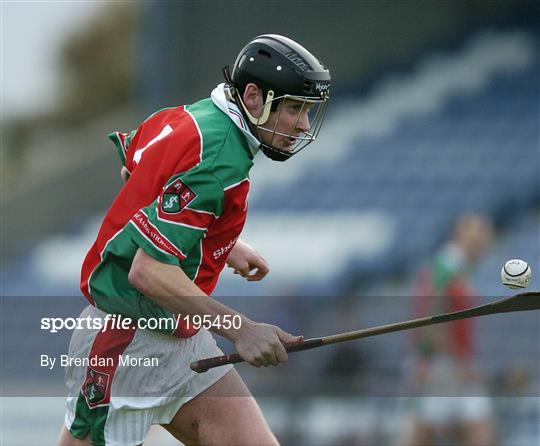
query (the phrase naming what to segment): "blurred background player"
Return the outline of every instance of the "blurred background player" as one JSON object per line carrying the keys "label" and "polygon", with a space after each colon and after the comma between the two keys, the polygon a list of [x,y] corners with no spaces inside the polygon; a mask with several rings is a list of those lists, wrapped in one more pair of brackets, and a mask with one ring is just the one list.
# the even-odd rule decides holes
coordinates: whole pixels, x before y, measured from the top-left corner
{"label": "blurred background player", "polygon": [[[423,328],[412,332],[413,352],[409,373],[409,392],[422,396],[411,400],[411,422],[401,444],[409,446],[436,444],[441,435],[451,436],[451,440],[470,446],[476,445],[491,446],[495,444],[491,405],[474,362],[474,319],[465,319],[460,321]],[[493,227],[490,218],[482,214],[466,213],[457,218],[449,241],[442,246],[429,264],[419,273],[412,302],[414,318],[462,310],[475,306],[474,292],[469,282],[469,273],[485,253],[493,238]]]}

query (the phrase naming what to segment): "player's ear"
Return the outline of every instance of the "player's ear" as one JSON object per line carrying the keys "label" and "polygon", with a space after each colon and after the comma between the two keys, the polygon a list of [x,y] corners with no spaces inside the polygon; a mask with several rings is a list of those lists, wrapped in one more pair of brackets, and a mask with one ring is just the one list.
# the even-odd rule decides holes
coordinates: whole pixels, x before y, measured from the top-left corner
{"label": "player's ear", "polygon": [[248,83],[245,88],[242,97],[243,102],[250,113],[255,116],[259,116],[263,105],[262,90],[256,84],[252,83]]}

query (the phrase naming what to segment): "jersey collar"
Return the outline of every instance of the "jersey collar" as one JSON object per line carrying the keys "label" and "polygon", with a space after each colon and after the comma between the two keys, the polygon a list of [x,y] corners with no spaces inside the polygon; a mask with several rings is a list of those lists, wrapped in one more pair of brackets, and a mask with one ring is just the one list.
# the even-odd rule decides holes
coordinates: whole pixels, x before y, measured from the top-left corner
{"label": "jersey collar", "polygon": [[254,157],[257,152],[261,143],[252,133],[238,106],[232,101],[227,99],[225,83],[221,83],[211,92],[211,98],[214,104],[223,112],[229,116],[229,117],[245,136],[251,153]]}

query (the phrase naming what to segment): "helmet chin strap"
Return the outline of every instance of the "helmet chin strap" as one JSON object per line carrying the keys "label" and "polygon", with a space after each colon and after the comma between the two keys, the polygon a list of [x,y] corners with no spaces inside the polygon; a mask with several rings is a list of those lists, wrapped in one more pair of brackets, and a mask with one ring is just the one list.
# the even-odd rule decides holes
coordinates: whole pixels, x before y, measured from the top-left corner
{"label": "helmet chin strap", "polygon": [[246,115],[251,123],[256,126],[265,124],[268,120],[271,110],[271,103],[274,98],[274,90],[269,90],[266,97],[265,103],[264,103],[261,116],[257,118],[251,114],[238,94],[237,98],[240,103],[243,110]]}
{"label": "helmet chin strap", "polygon": [[293,154],[294,156],[294,152],[288,153],[281,151],[263,143],[261,143],[260,148],[263,153],[269,158],[274,161],[278,161],[282,162],[288,160]]}

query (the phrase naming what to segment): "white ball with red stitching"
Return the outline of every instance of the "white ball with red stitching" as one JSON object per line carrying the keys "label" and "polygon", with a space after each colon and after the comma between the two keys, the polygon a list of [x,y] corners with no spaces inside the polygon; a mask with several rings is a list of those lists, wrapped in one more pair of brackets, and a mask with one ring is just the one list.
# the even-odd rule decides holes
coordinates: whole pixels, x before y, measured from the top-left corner
{"label": "white ball with red stitching", "polygon": [[505,263],[501,270],[501,278],[502,284],[512,289],[519,289],[527,287],[532,277],[532,272],[530,267],[527,262],[519,259],[512,259]]}

